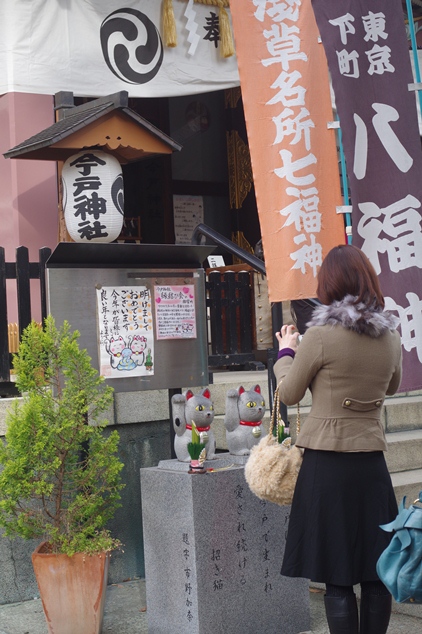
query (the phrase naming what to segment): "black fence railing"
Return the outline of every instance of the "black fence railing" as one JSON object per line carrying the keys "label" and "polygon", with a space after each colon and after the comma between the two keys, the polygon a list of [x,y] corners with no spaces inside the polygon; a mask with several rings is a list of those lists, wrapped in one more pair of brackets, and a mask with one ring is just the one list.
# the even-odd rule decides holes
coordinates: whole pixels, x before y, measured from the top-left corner
{"label": "black fence railing", "polygon": [[[209,363],[210,367],[223,366],[245,366],[249,369],[256,367],[264,368],[263,364],[255,361],[255,355],[253,351],[254,309],[253,284],[251,271],[241,272],[228,271],[223,273],[218,271],[208,273],[207,290],[207,303],[210,319],[210,348]],[[192,244],[200,244],[202,235],[240,260],[259,273],[265,275],[266,271],[264,262],[207,225],[201,223],[197,225],[193,233]],[[281,304],[279,313],[281,317]]]}
{"label": "black fence railing", "polygon": [[239,272],[232,271],[226,272],[213,271],[208,274],[208,279],[206,283],[207,293],[207,306],[209,310],[211,355],[209,354],[209,367],[249,365],[255,362],[255,357],[252,351],[253,342],[252,327],[252,291],[250,275],[249,271]]}
{"label": "black fence railing", "polygon": [[41,310],[41,317],[43,321],[47,314],[47,305],[45,271],[46,262],[51,253],[50,249],[46,247],[39,250],[39,262],[29,262],[29,253],[27,247],[21,246],[16,249],[16,262],[6,262],[4,248],[0,246],[0,396],[9,395],[15,393],[14,384],[10,380],[11,354],[9,348],[9,330],[7,300],[7,280],[16,280],[18,325],[19,337],[31,321],[31,295],[30,280],[36,279],[40,281],[40,293],[39,297]]}

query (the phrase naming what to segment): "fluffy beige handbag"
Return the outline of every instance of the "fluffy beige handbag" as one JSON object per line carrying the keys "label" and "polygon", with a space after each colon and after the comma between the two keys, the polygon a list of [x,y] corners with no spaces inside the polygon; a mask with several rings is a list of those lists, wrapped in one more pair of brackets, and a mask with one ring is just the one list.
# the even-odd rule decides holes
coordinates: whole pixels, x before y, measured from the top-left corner
{"label": "fluffy beige handbag", "polygon": [[[274,392],[274,401],[269,433],[261,439],[259,443],[252,448],[245,466],[245,477],[251,491],[259,498],[281,505],[291,505],[294,491],[303,456],[303,450],[290,444],[292,439],[288,438],[280,444],[278,440],[278,427],[281,422],[278,388]],[[297,434],[300,430],[300,412],[298,404],[297,417]],[[276,436],[273,435],[274,424],[276,428]]]}

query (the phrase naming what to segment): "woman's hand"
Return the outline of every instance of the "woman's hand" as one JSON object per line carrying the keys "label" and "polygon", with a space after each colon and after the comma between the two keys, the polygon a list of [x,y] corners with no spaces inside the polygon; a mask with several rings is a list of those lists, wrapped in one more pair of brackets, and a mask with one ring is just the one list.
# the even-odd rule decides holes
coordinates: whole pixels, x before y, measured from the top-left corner
{"label": "woman's hand", "polygon": [[297,352],[298,346],[298,342],[299,332],[295,331],[295,327],[292,325],[283,325],[280,332],[276,332],[275,335],[279,343],[279,351],[285,348],[289,348],[296,352]]}

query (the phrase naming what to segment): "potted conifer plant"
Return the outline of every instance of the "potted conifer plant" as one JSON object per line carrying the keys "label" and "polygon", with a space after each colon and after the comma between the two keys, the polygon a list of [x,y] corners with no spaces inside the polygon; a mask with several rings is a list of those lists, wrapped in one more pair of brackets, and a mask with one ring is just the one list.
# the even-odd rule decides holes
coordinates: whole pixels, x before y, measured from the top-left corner
{"label": "potted conifer plant", "polygon": [[105,525],[120,505],[121,471],[123,465],[116,455],[119,437],[116,431],[104,435],[105,421],[100,420],[102,414],[112,405],[113,391],[92,366],[87,351],[78,346],[79,332],[72,332],[67,321],[58,329],[50,315],[42,329],[33,321],[24,332],[19,350],[13,361],[17,384],[23,399],[17,399],[8,413],[5,443],[0,445],[0,524],[7,536],[19,536],[26,539],[40,538],[41,543],[31,557],[50,634],[100,634],[110,552],[119,546],[119,541],[111,536]]}

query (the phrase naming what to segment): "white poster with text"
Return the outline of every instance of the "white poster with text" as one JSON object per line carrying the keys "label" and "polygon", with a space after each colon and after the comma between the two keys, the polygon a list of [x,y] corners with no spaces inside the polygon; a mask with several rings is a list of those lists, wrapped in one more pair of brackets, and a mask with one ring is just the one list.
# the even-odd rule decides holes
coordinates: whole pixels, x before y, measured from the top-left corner
{"label": "white poster with text", "polygon": [[100,360],[100,373],[107,378],[125,378],[129,376],[135,376],[150,375],[154,373],[154,336],[151,303],[151,290],[145,286],[112,286],[97,289],[98,330],[99,334]]}

